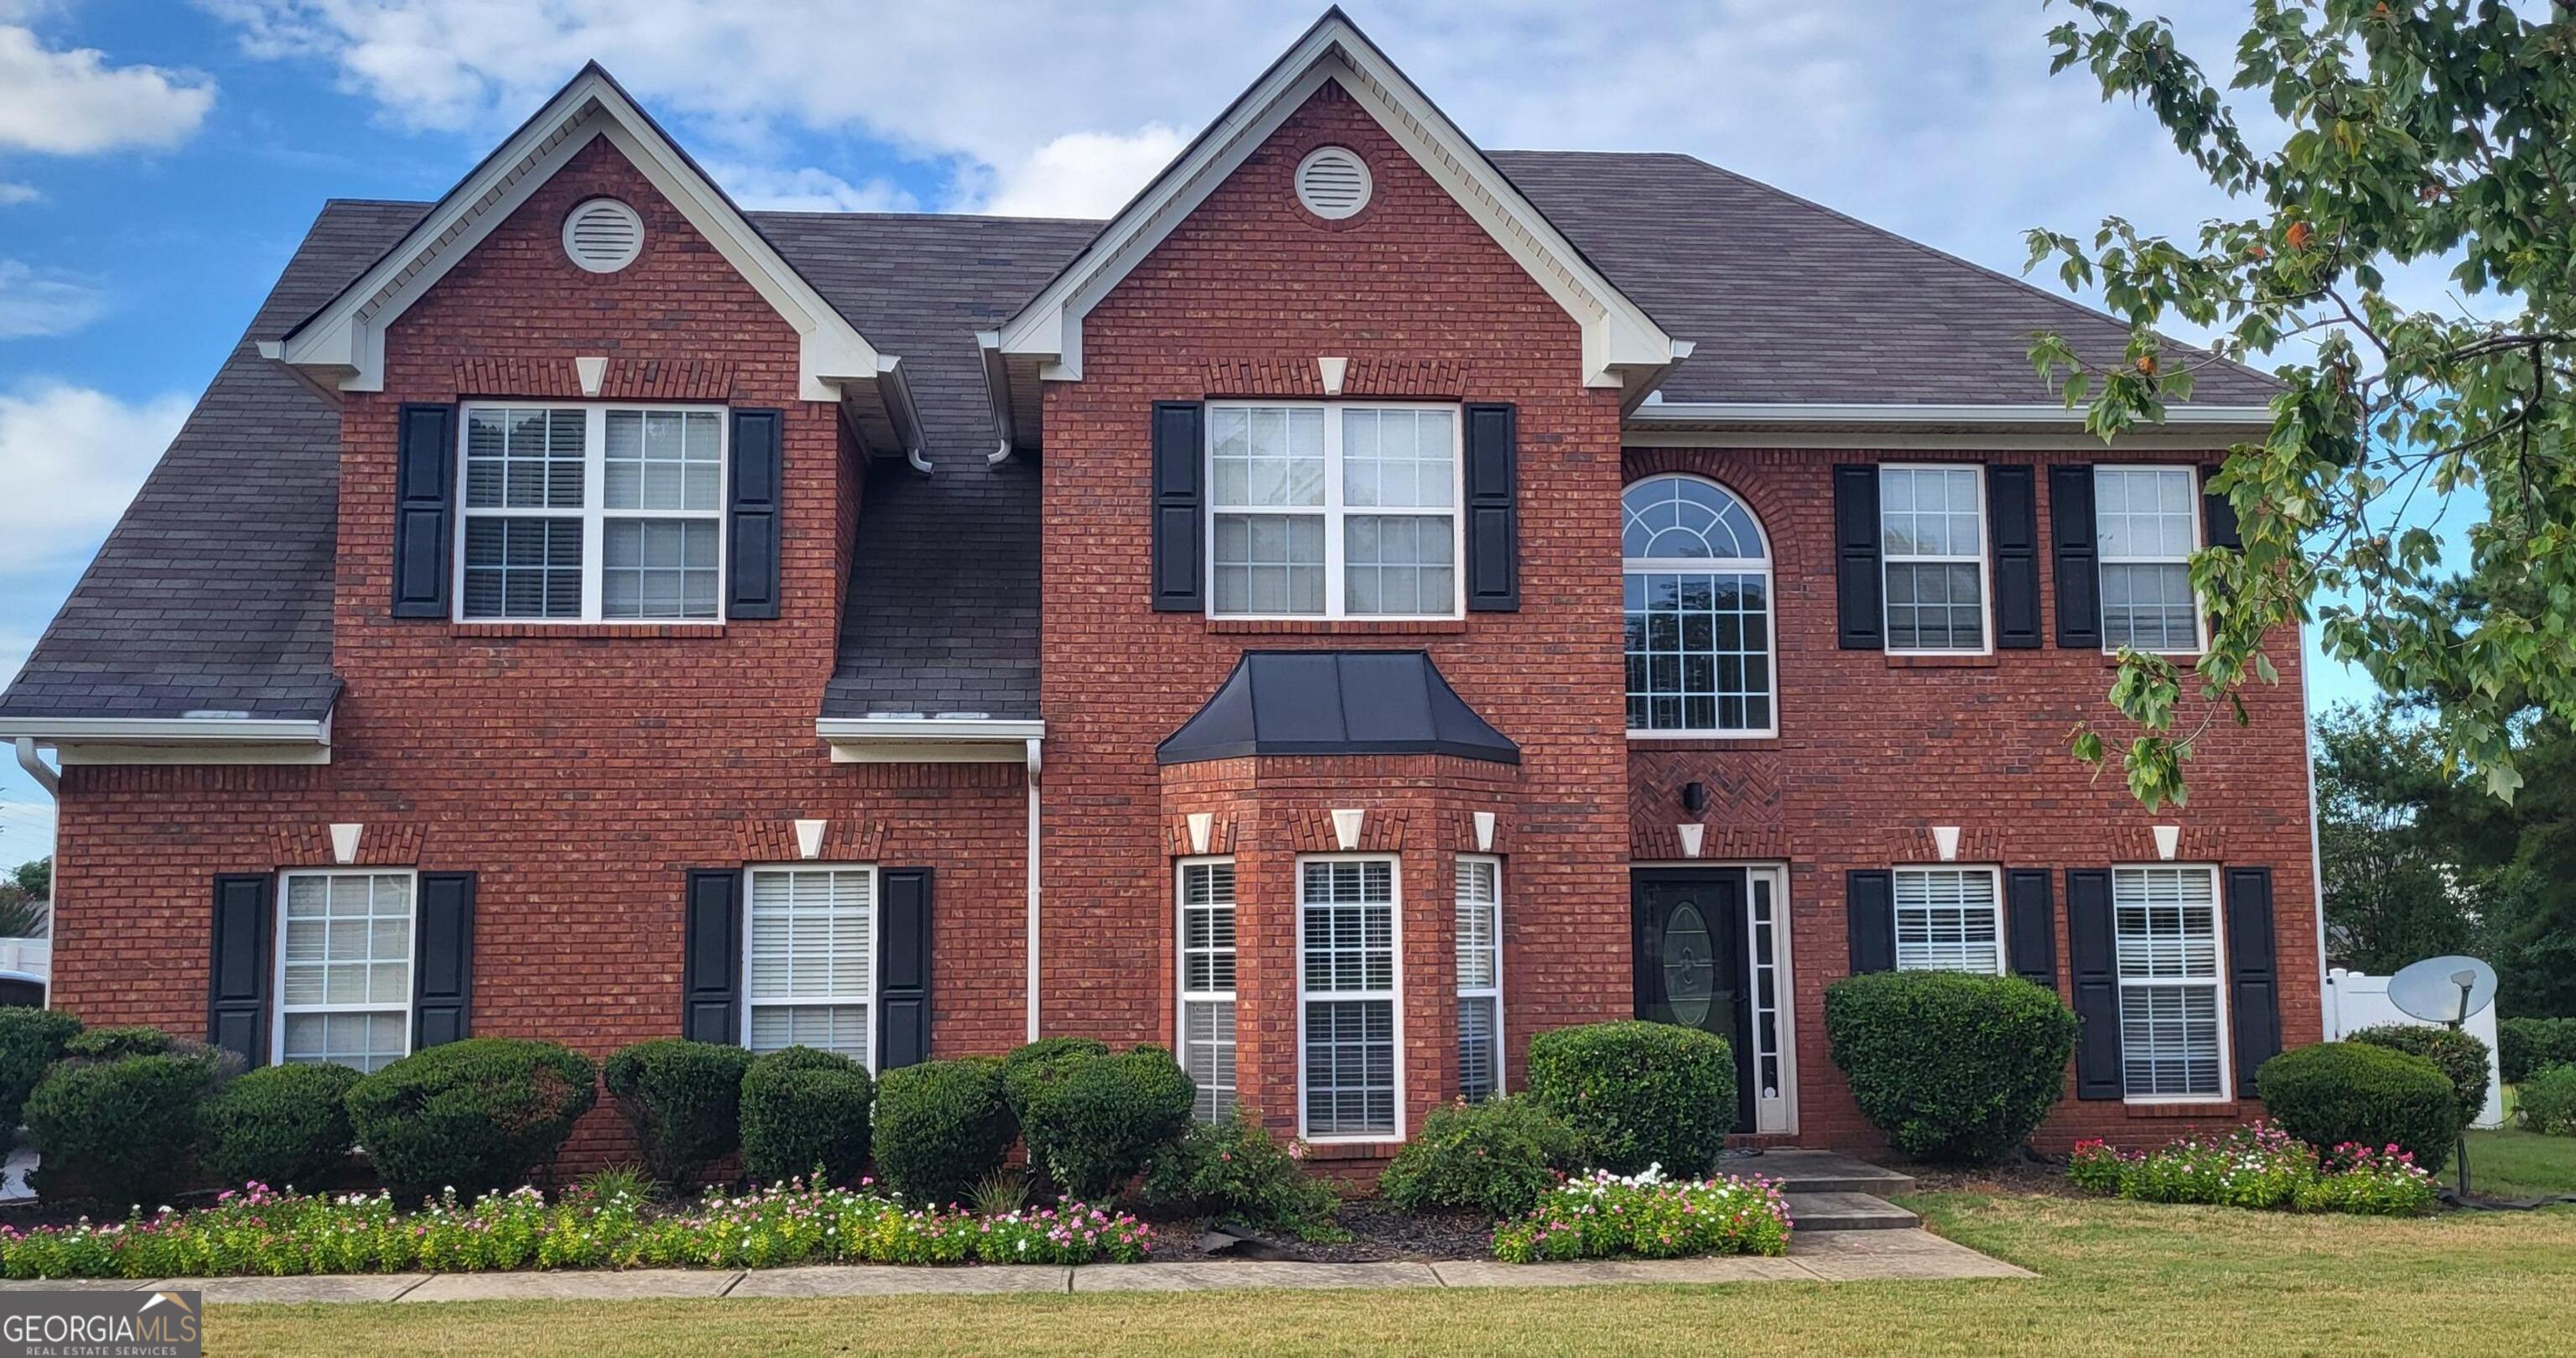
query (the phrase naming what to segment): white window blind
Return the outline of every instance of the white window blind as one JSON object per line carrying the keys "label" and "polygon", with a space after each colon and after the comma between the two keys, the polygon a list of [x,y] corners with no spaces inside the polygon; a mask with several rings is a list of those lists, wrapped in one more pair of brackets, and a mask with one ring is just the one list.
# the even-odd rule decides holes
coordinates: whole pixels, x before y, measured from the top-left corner
{"label": "white window blind", "polygon": [[1460,856],[1455,866],[1455,913],[1460,1095],[1471,1102],[1481,1101],[1502,1091],[1501,994],[1500,863],[1494,858]]}
{"label": "white window blind", "polygon": [[1994,869],[1982,867],[1959,868],[1897,868],[1894,873],[1894,892],[1898,970],[1953,970],[1997,974],[2003,972],[1999,897]]}
{"label": "white window blind", "polygon": [[2115,867],[2112,878],[2125,1092],[2134,1099],[2223,1098],[2226,1077],[2215,869],[2205,867]]}
{"label": "white window blind", "polygon": [[1389,1136],[1397,1131],[1395,864],[1392,859],[1335,859],[1304,862],[1300,870],[1301,1001],[1304,1127],[1309,1136]]}
{"label": "white window blind", "polygon": [[760,1053],[798,1045],[837,1052],[874,1067],[871,1026],[874,991],[875,873],[864,866],[839,868],[759,868],[750,872],[745,949],[748,1047]]}
{"label": "white window blind", "polygon": [[1236,1019],[1236,867],[1231,860],[1184,863],[1180,873],[1181,1054],[1184,1068],[1197,1086],[1195,1113],[1200,1120],[1213,1121],[1231,1114],[1237,1092]]}
{"label": "white window blind", "polygon": [[283,881],[280,930],[278,1060],[293,1063],[336,1063],[371,1072],[409,1053],[410,1040],[415,880],[409,872],[292,872]]}

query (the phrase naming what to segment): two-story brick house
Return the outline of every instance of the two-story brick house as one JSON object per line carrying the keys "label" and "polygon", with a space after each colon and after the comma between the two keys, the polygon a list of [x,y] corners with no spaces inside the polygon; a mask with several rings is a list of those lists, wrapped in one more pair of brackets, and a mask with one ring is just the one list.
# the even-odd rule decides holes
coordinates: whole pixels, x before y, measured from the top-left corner
{"label": "two-story brick house", "polygon": [[2233,525],[2198,485],[2227,442],[2268,425],[2266,379],[2215,364],[2165,426],[2102,446],[2050,397],[2023,358],[2035,329],[2114,355],[2125,332],[2103,316],[1681,155],[1482,152],[1336,11],[1318,23],[1112,222],[739,211],[601,70],[586,70],[437,204],[333,201],[5,699],[0,730],[60,797],[54,1001],[91,1019],[203,1031],[251,1059],[381,1063],[464,1033],[556,1038],[597,1054],[651,1036],[835,1047],[882,1067],[1071,1033],[1174,1045],[1213,1109],[1241,1103],[1330,1158],[1377,1159],[1442,1101],[1516,1087],[1531,1033],[1633,1014],[1710,1027],[1737,1046],[1747,1136],[1871,1147],[1825,1049],[1821,990],[1855,969],[1935,965],[2020,973],[2062,990],[2087,1023],[2048,1142],[2243,1116],[2252,1066],[2319,1031],[2319,944],[2297,643],[2284,636],[2249,725],[2204,739],[2189,808],[2154,818],[2066,757],[2068,727],[2100,706],[2117,646],[2193,652],[2203,626],[2182,562]]}

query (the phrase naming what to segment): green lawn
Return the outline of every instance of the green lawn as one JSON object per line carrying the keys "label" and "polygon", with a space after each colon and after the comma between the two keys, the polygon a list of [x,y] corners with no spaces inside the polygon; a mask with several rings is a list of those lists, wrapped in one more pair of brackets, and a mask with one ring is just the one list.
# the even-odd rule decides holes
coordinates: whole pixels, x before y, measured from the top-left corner
{"label": "green lawn", "polygon": [[[2467,1137],[2472,1188],[2479,1192],[2494,1197],[2519,1198],[2576,1193],[2576,1137],[2545,1136],[2510,1126],[2498,1131],[2471,1131]],[[2455,1182],[2455,1172],[2446,1169],[2444,1182]]]}
{"label": "green lawn", "polygon": [[2562,1347],[2576,1303],[2576,1208],[2393,1221],[1954,1192],[1909,1200],[1942,1233],[2041,1272],[2040,1280],[1332,1293],[1256,1292],[1066,1297],[921,1297],[861,1300],[416,1304],[217,1308],[208,1325],[209,1351],[228,1354],[572,1354],[667,1355],[1010,1353],[1282,1358],[1294,1354],[1779,1354],[2178,1355],[2205,1352],[2329,1355],[2544,1352]]}

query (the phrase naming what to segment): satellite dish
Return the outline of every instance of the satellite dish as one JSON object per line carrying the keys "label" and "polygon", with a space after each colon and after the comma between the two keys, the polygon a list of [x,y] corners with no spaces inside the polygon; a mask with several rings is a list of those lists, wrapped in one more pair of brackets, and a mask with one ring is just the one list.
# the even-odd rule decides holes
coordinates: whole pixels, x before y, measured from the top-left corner
{"label": "satellite dish", "polygon": [[2492,1004],[2498,985],[2495,969],[2483,961],[2469,956],[2451,955],[2422,960],[2404,967],[2390,979],[2386,993],[2391,1004],[2411,1016],[2430,1022],[2457,1025]]}

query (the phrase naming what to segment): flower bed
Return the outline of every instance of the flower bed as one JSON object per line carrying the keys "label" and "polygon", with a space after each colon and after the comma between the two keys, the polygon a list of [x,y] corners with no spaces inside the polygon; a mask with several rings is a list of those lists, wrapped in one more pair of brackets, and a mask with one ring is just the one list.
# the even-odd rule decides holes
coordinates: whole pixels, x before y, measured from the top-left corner
{"label": "flower bed", "polygon": [[1498,1227],[1493,1238],[1493,1255],[1503,1262],[1524,1263],[1615,1257],[1668,1258],[1710,1254],[1780,1255],[1786,1251],[1791,1222],[1781,1190],[1769,1180],[1722,1177],[1701,1181],[1665,1180],[1657,1165],[1627,1178],[1601,1171],[1559,1184],[1531,1212]]}
{"label": "flower bed", "polygon": [[2157,1150],[2124,1153],[2096,1139],[2078,1143],[2070,1162],[2070,1179],[2079,1189],[2143,1201],[2223,1205],[2257,1209],[2414,1216],[2430,1209],[2438,1192],[2432,1176],[2394,1145],[2379,1150],[2348,1143],[2323,1153],[2276,1126],[2260,1121],[2216,1138],[2186,1137]]}
{"label": "flower bed", "polygon": [[655,1212],[628,1195],[571,1194],[551,1203],[533,1187],[486,1195],[468,1206],[448,1194],[413,1212],[398,1211],[390,1194],[325,1196],[279,1193],[255,1183],[208,1208],[183,1212],[169,1208],[108,1225],[86,1221],[22,1232],[0,1226],[0,1275],[13,1279],[126,1278],[661,1267],[760,1268],[822,1264],[1141,1263],[1151,1251],[1151,1228],[1130,1216],[1079,1204],[991,1216],[913,1209],[873,1192],[785,1184],[737,1197],[714,1192],[686,1209]]}

